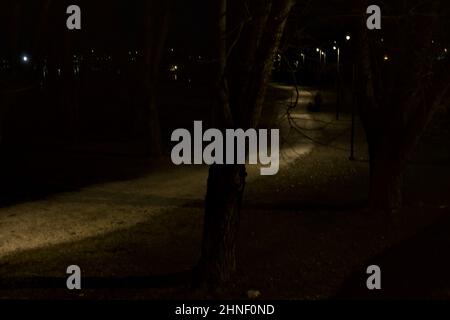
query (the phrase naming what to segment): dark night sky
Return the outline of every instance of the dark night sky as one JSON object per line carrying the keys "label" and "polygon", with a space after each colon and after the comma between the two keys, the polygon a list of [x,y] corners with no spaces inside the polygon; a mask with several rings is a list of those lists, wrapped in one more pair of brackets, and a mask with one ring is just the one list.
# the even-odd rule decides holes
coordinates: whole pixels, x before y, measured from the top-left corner
{"label": "dark night sky", "polygon": [[[66,30],[65,23],[67,16],[65,12],[68,5],[73,4],[79,5],[82,10],[82,31],[78,33],[80,43],[82,47],[128,48],[130,46],[136,46],[136,42],[143,29],[144,18],[142,14],[145,0],[130,1],[124,0],[100,0],[92,1],[80,0],[70,1],[54,1],[49,19],[50,31],[45,36],[54,39],[60,38]],[[176,42],[182,46],[197,45],[201,46],[204,42],[204,36],[210,28],[206,26],[208,14],[205,0],[176,0],[173,6],[174,13],[170,35],[170,43]],[[40,11],[44,1],[22,1],[20,18],[14,14],[17,0],[2,1],[2,9],[0,13],[0,27],[1,51],[8,50],[13,29],[19,25],[19,40],[21,49],[29,49],[36,28],[40,22]]]}
{"label": "dark night sky", "polygon": [[[126,50],[140,47],[139,40],[142,41],[145,18],[143,14],[143,8],[146,0],[98,0],[94,1],[82,0],[59,0],[53,2],[49,22],[49,32],[42,36],[50,42],[61,43],[66,30],[65,25],[67,16],[65,12],[68,5],[77,3],[82,9],[82,32],[74,32],[75,36],[76,50],[86,50],[93,48],[104,49],[105,51],[116,50]],[[311,2],[305,11],[304,7],[305,1],[299,0],[298,11],[301,15],[293,18],[293,26],[298,21],[297,26],[308,28],[308,32],[320,41],[329,41],[356,27],[360,26],[359,18],[354,16],[357,11],[353,1],[331,0],[320,0]],[[212,22],[207,0],[174,0],[172,23],[168,41],[170,46],[184,48],[205,53],[210,45],[209,37],[212,32]],[[45,0],[2,0],[0,15],[0,56],[10,51],[12,31],[19,26],[19,50],[29,50],[33,45],[31,41],[35,36],[37,27],[40,23],[40,12]],[[390,1],[383,5],[383,14],[395,13],[395,9]],[[15,8],[19,3],[22,7],[19,15],[15,14]]]}

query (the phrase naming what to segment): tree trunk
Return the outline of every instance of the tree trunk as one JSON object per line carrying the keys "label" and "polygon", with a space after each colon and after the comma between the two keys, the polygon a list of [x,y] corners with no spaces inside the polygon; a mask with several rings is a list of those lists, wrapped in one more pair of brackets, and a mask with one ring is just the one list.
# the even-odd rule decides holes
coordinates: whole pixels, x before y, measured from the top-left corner
{"label": "tree trunk", "polygon": [[156,84],[149,92],[148,112],[147,121],[145,128],[147,130],[146,134],[148,140],[146,144],[147,148],[147,155],[155,157],[160,157],[163,153],[163,146],[162,142],[160,121],[159,114],[157,106],[156,97]]}
{"label": "tree trunk", "polygon": [[73,35],[66,31],[63,35],[63,48],[62,67],[61,84],[60,101],[66,123],[65,128],[67,131],[67,136],[72,143],[76,143],[78,139],[78,115],[79,107],[77,99],[77,86],[73,68]]}
{"label": "tree trunk", "polygon": [[385,153],[370,155],[370,183],[369,204],[371,208],[383,210],[391,210],[400,208],[402,205],[402,195],[403,179],[405,168],[405,164],[401,159],[395,158],[389,158]]}
{"label": "tree trunk", "polygon": [[12,72],[13,77],[15,78],[17,73],[17,69],[19,50],[19,44],[21,33],[22,9],[23,4],[20,0],[16,2],[14,2],[12,15],[11,13],[10,18],[10,30],[12,31],[10,35],[10,44],[11,48],[10,53]]}
{"label": "tree trunk", "polygon": [[[228,24],[236,14],[233,10],[232,1],[221,0],[215,2],[216,33],[214,49],[215,73],[217,87],[216,96],[216,108],[215,113],[217,117],[214,122],[220,125],[219,129],[236,128],[256,128],[264,99],[265,90],[271,74],[273,56],[277,49],[290,11],[294,4],[294,0],[270,1],[262,3],[267,9],[254,11],[252,18],[262,22],[252,27],[244,23],[241,31],[234,40],[230,38]],[[236,241],[240,216],[241,205],[245,186],[246,172],[245,165],[215,165],[210,168],[207,189],[202,250],[202,256],[199,263],[194,284],[207,289],[217,289],[230,280],[236,268]],[[251,50],[253,58],[243,63],[239,52],[250,54],[245,50]],[[256,43],[243,35],[249,32],[260,40]],[[249,64],[242,73],[242,64]],[[232,50],[237,50],[233,56]]]}
{"label": "tree trunk", "polygon": [[202,257],[199,263],[196,284],[201,287],[215,288],[220,284],[228,282],[236,269],[236,242],[240,217],[240,213],[246,178],[246,170],[245,165],[214,165],[210,167],[205,205],[205,212],[204,229],[202,251]]}
{"label": "tree trunk", "polygon": [[146,19],[145,40],[145,50],[144,54],[145,64],[144,80],[146,93],[146,108],[144,126],[147,143],[147,147],[146,154],[157,157],[162,155],[163,151],[161,136],[160,122],[156,96],[157,92],[158,78],[164,50],[166,38],[168,32],[170,15],[171,1],[166,1],[163,6],[157,1],[150,1],[145,4]]}

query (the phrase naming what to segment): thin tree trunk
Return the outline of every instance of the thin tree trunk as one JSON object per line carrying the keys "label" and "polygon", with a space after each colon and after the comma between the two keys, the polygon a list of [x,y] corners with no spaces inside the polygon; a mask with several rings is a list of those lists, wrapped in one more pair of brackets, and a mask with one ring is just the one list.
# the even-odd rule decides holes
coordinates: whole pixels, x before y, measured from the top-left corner
{"label": "thin tree trunk", "polygon": [[163,151],[159,114],[157,106],[157,94],[158,78],[163,54],[165,46],[166,37],[168,32],[170,13],[170,1],[166,1],[163,5],[156,1],[151,1],[146,3],[146,9],[145,56],[145,76],[146,104],[147,112],[145,112],[144,127],[147,143],[147,154],[158,157],[162,155]]}
{"label": "thin tree trunk", "polygon": [[22,28],[21,29],[22,13],[22,8],[23,4],[22,1],[14,2],[13,11],[10,17],[10,27],[12,31],[10,35],[10,49],[11,47],[10,53],[12,72],[13,78],[16,78],[17,74],[17,66],[19,59],[18,57],[19,53],[19,44]]}
{"label": "thin tree trunk", "polygon": [[63,34],[64,40],[61,82],[61,106],[63,109],[63,113],[65,117],[67,134],[68,137],[72,143],[76,143],[78,139],[78,105],[76,92],[77,88],[73,67],[73,36],[67,31]]}

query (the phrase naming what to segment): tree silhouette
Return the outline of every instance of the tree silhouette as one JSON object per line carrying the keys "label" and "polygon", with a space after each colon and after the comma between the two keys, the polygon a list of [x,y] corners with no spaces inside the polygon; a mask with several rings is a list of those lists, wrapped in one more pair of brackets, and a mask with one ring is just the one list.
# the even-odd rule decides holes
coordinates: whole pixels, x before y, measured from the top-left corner
{"label": "tree silhouette", "polygon": [[[448,38],[443,17],[437,14],[446,6],[440,1],[421,2],[417,7],[413,1],[397,1],[389,5],[396,14],[387,21],[390,34],[389,52],[381,45],[379,35],[368,31],[365,27],[361,26],[360,49],[359,55],[360,77],[361,118],[366,132],[369,147],[371,184],[370,185],[370,206],[377,208],[389,209],[401,207],[402,201],[402,182],[408,159],[423,132],[437,109],[444,104],[448,104],[450,96],[450,75],[449,71],[450,62],[448,56],[443,57],[444,49],[437,45],[438,39]],[[363,0],[363,8],[367,5]]]}
{"label": "tree silhouette", "polygon": [[144,35],[145,39],[144,44],[144,57],[143,80],[144,84],[146,108],[143,125],[144,129],[148,154],[154,156],[158,156],[162,155],[163,151],[159,118],[159,113],[157,107],[157,92],[158,78],[167,35],[168,31],[172,0],[162,2],[157,0],[145,1],[144,8],[144,27],[145,25]]}

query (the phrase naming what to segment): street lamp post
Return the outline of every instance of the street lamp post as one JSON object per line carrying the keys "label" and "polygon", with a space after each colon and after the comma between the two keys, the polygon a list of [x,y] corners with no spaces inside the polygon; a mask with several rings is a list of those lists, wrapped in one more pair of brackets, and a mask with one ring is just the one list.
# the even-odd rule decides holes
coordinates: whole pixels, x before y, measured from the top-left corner
{"label": "street lamp post", "polygon": [[[352,161],[356,160],[355,159],[355,130],[356,106],[357,102],[356,91],[356,67],[354,63],[353,62],[352,71],[352,87],[351,116],[351,124],[350,151],[350,155],[349,159]],[[344,37],[348,43],[351,39],[351,36],[352,35],[348,34]]]}
{"label": "street lamp post", "polygon": [[340,73],[340,49],[341,48],[337,47],[337,70],[339,76]]}
{"label": "street lamp post", "polygon": [[356,98],[356,85],[355,80],[356,82],[356,77],[355,64],[353,64],[352,73],[352,101],[351,126],[351,132],[350,151],[350,155],[349,160],[354,162],[355,158],[355,152],[354,148],[355,144],[355,110],[357,101]]}
{"label": "street lamp post", "polygon": [[337,65],[336,88],[336,120],[339,120],[340,110],[340,85],[340,49],[336,44],[333,48],[337,53]]}
{"label": "street lamp post", "polygon": [[321,87],[322,75],[322,56],[324,57],[323,62],[326,63],[326,59],[325,52],[323,51],[319,48],[317,48],[316,51],[318,52],[319,56],[319,62],[317,70],[317,77],[319,89]]}

